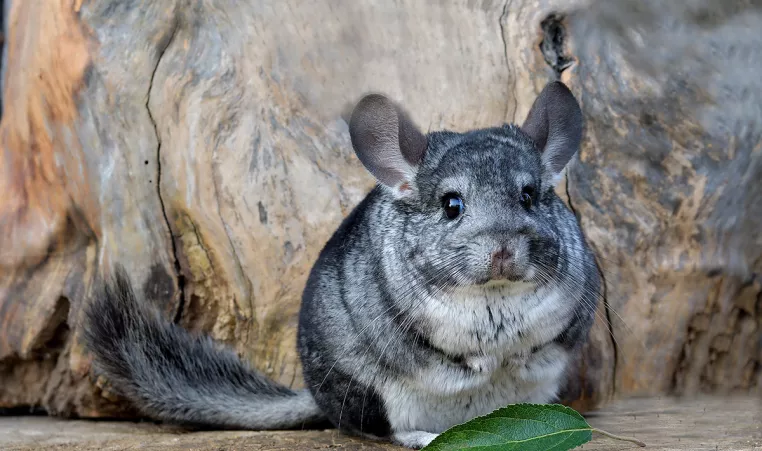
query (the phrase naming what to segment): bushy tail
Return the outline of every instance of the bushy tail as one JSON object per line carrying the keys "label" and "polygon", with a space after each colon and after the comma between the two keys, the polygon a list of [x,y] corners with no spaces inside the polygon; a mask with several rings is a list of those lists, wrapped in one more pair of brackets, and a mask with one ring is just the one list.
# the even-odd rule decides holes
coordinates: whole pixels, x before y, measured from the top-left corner
{"label": "bushy tail", "polygon": [[308,390],[295,391],[274,382],[248,367],[232,352],[219,346],[206,336],[195,336],[164,318],[149,303],[137,299],[126,273],[119,266],[112,281],[105,284],[102,293],[85,310],[85,337],[88,348],[93,353],[95,369],[106,377],[113,387],[147,415],[159,420],[200,426],[262,430],[269,429],[289,429],[323,422],[323,417]]}

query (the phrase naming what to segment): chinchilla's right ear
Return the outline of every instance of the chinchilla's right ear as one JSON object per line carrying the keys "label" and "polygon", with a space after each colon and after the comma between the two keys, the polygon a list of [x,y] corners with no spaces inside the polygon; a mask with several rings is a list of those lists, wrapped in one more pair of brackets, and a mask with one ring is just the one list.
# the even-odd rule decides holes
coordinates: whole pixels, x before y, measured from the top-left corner
{"label": "chinchilla's right ear", "polygon": [[404,111],[387,98],[379,94],[369,94],[362,98],[352,112],[349,127],[351,142],[358,157],[369,172],[383,185],[391,189],[392,193],[399,198],[406,197],[415,191],[414,180],[418,165],[422,160],[427,148],[427,139],[412,122]]}

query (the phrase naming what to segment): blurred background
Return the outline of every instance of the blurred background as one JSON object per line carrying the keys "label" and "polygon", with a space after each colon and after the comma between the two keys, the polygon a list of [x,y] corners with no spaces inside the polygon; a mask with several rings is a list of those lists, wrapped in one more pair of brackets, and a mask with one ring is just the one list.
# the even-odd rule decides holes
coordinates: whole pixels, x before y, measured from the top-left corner
{"label": "blurred background", "polygon": [[545,83],[559,78],[569,86],[582,105],[586,121],[585,140],[557,191],[574,211],[597,254],[606,283],[594,330],[565,392],[565,403],[587,411],[614,399],[638,396],[762,393],[762,81],[761,2],[746,0],[627,1],[543,0],[354,1],[94,0],[4,0],[0,158],[0,409],[14,413],[42,412],[58,416],[136,418],[137,414],[90,371],[89,357],[83,348],[80,314],[101,277],[117,262],[125,265],[137,285],[183,327],[209,333],[274,378],[295,387],[302,384],[295,344],[296,317],[307,273],[332,231],[374,184],[352,152],[346,123],[348,110],[366,92],[383,92],[404,106],[423,130],[458,130],[522,121]]}

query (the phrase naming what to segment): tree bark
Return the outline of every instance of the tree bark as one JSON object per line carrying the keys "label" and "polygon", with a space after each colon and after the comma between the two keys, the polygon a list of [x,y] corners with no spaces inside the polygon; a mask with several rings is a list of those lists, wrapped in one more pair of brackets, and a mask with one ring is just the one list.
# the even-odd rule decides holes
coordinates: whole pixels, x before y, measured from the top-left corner
{"label": "tree bark", "polygon": [[[588,410],[613,396],[711,390],[759,390],[762,306],[758,273],[762,272],[759,202],[749,195],[727,206],[734,190],[718,187],[718,180],[743,173],[739,189],[750,188],[762,172],[759,149],[729,134],[691,123],[689,107],[674,111],[653,99],[642,102],[638,65],[625,61],[623,49],[605,46],[604,31],[589,37],[564,18],[564,11],[583,1],[544,0],[421,2],[257,2],[81,0],[12,1],[9,8],[0,161],[0,407],[39,406],[56,415],[94,417],[136,415],[126,402],[111,395],[107,382],[93,380],[82,340],[81,314],[99,278],[115,263],[124,264],[136,284],[170,317],[194,332],[207,332],[278,381],[295,386],[302,384],[295,344],[296,319],[305,278],[325,241],[374,183],[352,152],[346,122],[346,109],[368,91],[383,91],[406,107],[425,130],[464,129],[522,121],[543,85],[558,77],[570,85],[582,103],[587,122],[586,142],[557,191],[573,208],[596,251],[608,285],[590,340],[565,392],[566,403]],[[742,224],[722,229],[713,211],[724,205],[743,218]],[[713,252],[729,243],[737,249],[745,271]],[[700,94],[685,90],[673,95],[696,100]]]}

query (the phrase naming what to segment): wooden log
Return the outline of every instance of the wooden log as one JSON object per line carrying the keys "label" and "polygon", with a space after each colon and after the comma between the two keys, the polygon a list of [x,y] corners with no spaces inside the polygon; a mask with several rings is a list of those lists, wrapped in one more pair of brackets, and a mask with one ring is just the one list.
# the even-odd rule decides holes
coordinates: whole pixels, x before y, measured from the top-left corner
{"label": "wooden log", "polygon": [[[8,64],[3,86],[4,112],[0,126],[0,325],[0,407],[41,406],[54,415],[135,416],[126,403],[110,395],[107,384],[91,380],[89,358],[82,348],[80,312],[91,296],[96,279],[116,262],[123,264],[139,287],[185,328],[209,333],[273,378],[293,386],[302,385],[294,341],[300,295],[309,270],[325,240],[374,183],[352,152],[344,112],[366,91],[383,91],[410,109],[413,119],[427,129],[466,129],[522,120],[543,85],[560,75],[580,96],[589,125],[586,145],[558,191],[574,208],[600,257],[612,309],[601,302],[595,327],[565,395],[566,401],[583,410],[615,395],[668,392],[675,388],[752,390],[760,386],[759,343],[753,342],[760,330],[759,284],[724,272],[707,274],[700,259],[703,251],[719,244],[708,236],[689,234],[707,218],[696,214],[719,200],[690,188],[707,166],[692,167],[695,177],[679,178],[687,150],[664,156],[666,145],[685,134],[676,112],[646,124],[642,106],[626,102],[637,94],[636,69],[616,81],[630,91],[628,95],[608,86],[609,71],[594,62],[622,56],[617,49],[584,47],[584,34],[561,36],[571,24],[548,16],[576,4],[558,0],[497,2],[342,2],[208,2],[199,0],[123,1],[11,1],[6,49]],[[728,232],[746,249],[743,259],[759,270],[761,252],[749,247],[758,216]],[[646,167],[661,176],[659,190],[681,193],[666,207],[630,163],[658,159]],[[661,139],[644,142],[632,138],[663,128]],[[713,150],[693,146],[709,165]],[[731,151],[752,157],[752,148],[740,146]],[[657,245],[645,245],[655,236],[667,237]],[[706,289],[716,286],[716,296],[707,301]]]}

